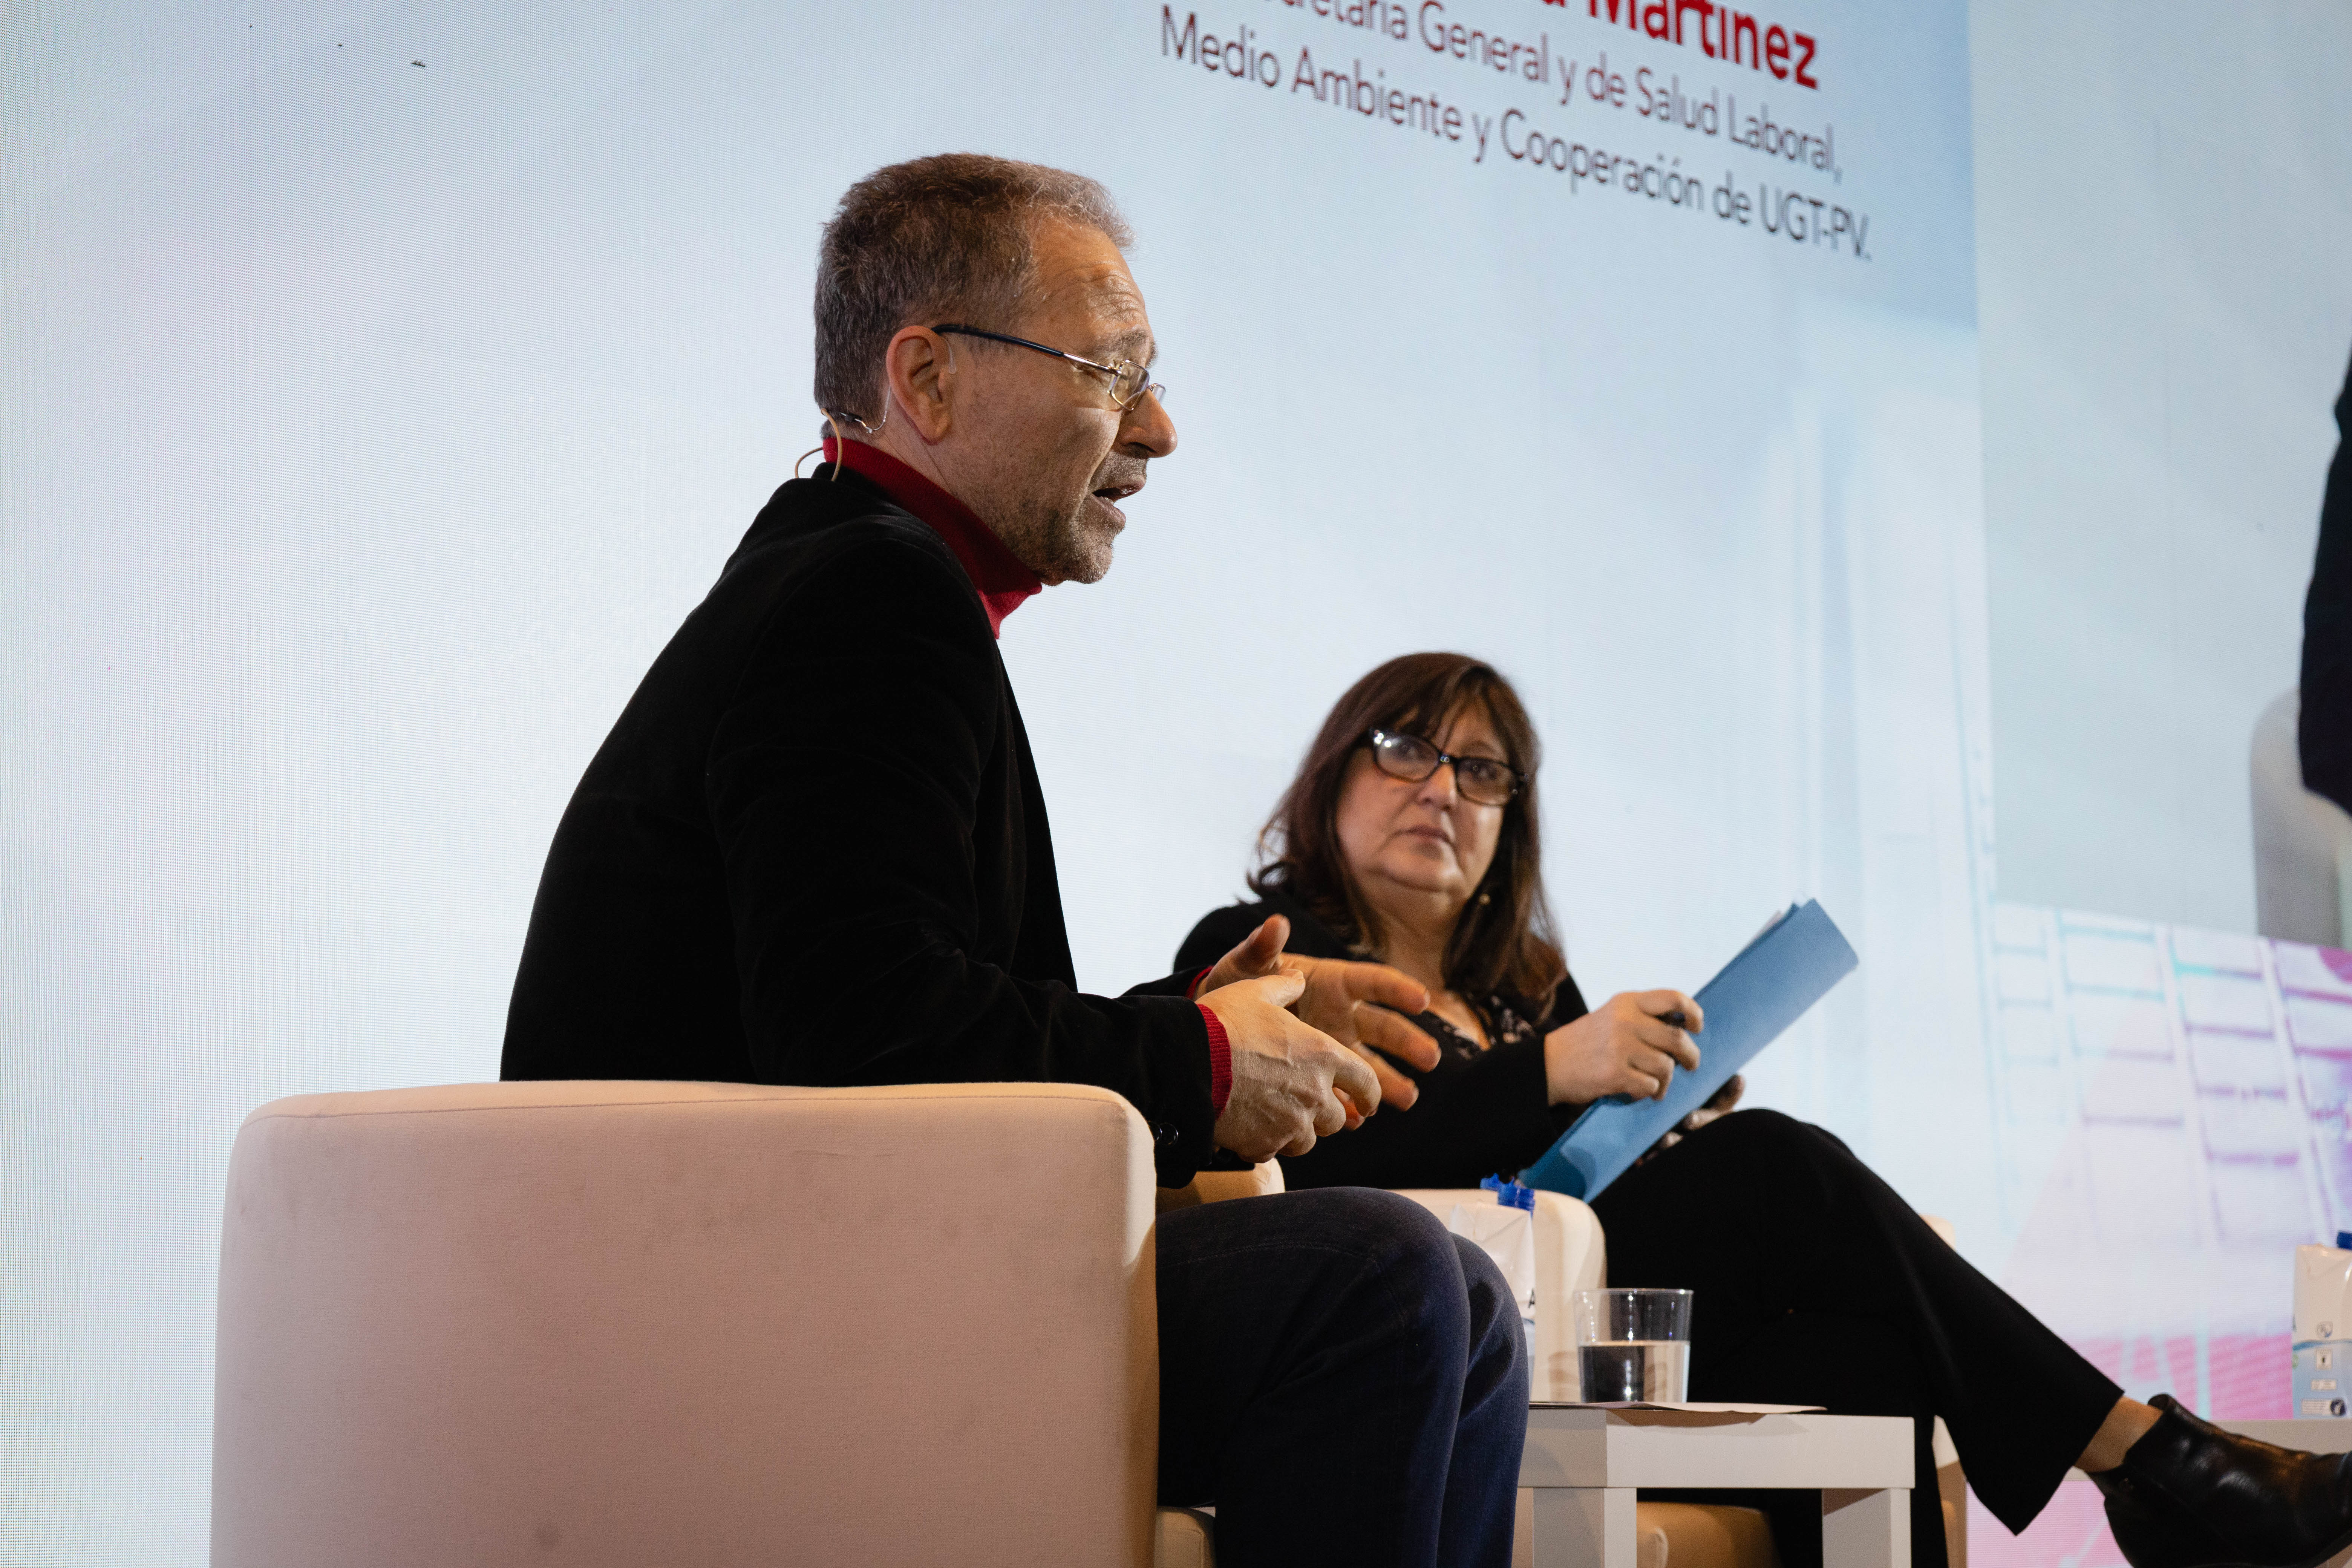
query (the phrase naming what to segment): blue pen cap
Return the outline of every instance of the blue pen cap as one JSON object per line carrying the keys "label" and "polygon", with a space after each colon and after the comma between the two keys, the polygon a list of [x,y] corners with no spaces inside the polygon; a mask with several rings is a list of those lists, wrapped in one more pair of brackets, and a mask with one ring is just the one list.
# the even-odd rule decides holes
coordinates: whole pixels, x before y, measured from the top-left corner
{"label": "blue pen cap", "polygon": [[1483,1179],[1480,1184],[1482,1189],[1496,1192],[1499,1205],[1523,1209],[1531,1213],[1535,1207],[1533,1189],[1512,1180],[1507,1180],[1497,1175],[1491,1175]]}
{"label": "blue pen cap", "polygon": [[2352,1231],[2337,1231],[2334,1243],[2336,1248],[2346,1250],[2352,1250]]}

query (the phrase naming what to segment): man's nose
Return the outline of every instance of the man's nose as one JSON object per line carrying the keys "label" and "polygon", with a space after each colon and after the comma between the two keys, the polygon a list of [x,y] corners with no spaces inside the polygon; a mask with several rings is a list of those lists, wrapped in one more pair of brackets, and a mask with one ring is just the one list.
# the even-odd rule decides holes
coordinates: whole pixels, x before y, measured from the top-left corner
{"label": "man's nose", "polygon": [[1157,394],[1147,393],[1126,413],[1119,434],[1119,447],[1129,455],[1149,458],[1171,456],[1178,445],[1175,428]]}

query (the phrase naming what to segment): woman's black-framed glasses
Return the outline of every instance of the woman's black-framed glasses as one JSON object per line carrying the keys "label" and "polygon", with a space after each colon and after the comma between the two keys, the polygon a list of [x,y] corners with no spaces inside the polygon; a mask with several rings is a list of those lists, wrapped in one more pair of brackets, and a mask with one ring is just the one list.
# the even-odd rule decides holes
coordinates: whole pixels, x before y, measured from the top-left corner
{"label": "woman's black-framed glasses", "polygon": [[1456,787],[1462,796],[1478,805],[1505,805],[1523,789],[1526,776],[1507,763],[1493,758],[1449,755],[1421,737],[1376,728],[1367,731],[1366,742],[1378,767],[1391,777],[1416,784],[1430,779],[1442,765],[1454,766]]}
{"label": "woman's black-framed glasses", "polygon": [[1064,360],[1109,377],[1112,402],[1122,411],[1131,410],[1147,394],[1165,399],[1165,385],[1149,381],[1149,369],[1123,357],[1101,363],[1034,341],[958,323],[941,323],[931,327],[933,331],[971,336],[1023,347]]}

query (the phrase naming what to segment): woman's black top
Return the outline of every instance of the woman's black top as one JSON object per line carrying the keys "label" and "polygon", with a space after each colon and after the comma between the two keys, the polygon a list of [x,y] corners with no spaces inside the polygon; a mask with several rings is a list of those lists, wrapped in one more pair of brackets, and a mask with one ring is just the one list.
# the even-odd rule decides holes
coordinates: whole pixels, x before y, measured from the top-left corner
{"label": "woman's black top", "polygon": [[[1385,1105],[1358,1129],[1320,1140],[1307,1155],[1283,1160],[1286,1184],[1293,1188],[1351,1185],[1389,1188],[1474,1186],[1487,1174],[1515,1174],[1543,1154],[1582,1107],[1549,1107],[1543,1047],[1545,1036],[1589,1010],[1572,979],[1564,976],[1546,1005],[1506,991],[1470,999],[1492,1043],[1483,1048],[1433,1012],[1422,1013],[1415,1020],[1439,1044],[1440,1060],[1426,1073],[1391,1058],[1398,1071],[1419,1085],[1420,1098],[1409,1110]],[[1292,923],[1287,951],[1313,958],[1362,958],[1297,900],[1276,889],[1263,900],[1214,910],[1197,924],[1176,955],[1179,973],[1213,964],[1273,913],[1285,914]]]}

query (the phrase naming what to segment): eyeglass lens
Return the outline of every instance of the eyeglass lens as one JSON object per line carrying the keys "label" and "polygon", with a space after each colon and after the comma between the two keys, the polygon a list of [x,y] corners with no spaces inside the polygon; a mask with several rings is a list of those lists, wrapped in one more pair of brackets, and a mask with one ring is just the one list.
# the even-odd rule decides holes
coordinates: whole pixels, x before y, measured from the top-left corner
{"label": "eyeglass lens", "polygon": [[1110,391],[1113,401],[1123,409],[1131,407],[1149,392],[1162,390],[1149,384],[1149,368],[1124,360],[1117,362]]}
{"label": "eyeglass lens", "polygon": [[[1417,737],[1383,731],[1372,741],[1373,758],[1384,773],[1404,781],[1418,783],[1433,775],[1440,764],[1440,753],[1435,747]],[[1479,804],[1502,805],[1512,799],[1517,783],[1508,765],[1491,759],[1468,757],[1454,759],[1456,786],[1464,797]]]}

